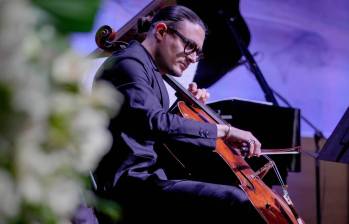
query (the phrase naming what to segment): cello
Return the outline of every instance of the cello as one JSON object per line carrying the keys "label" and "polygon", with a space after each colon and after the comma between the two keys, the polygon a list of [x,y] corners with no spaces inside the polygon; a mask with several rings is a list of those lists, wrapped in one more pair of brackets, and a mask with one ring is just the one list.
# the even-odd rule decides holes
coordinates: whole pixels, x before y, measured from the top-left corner
{"label": "cello", "polygon": [[[263,182],[262,178],[267,170],[273,167],[274,171],[277,171],[276,167],[272,160],[266,155],[262,155],[270,162],[256,172],[255,172],[244,159],[243,153],[240,152],[245,150],[231,145],[222,138],[218,138],[216,141],[216,147],[214,151],[225,164],[238,180],[238,185],[246,194],[251,203],[267,224],[304,224],[302,218],[298,215],[285,186],[282,182],[280,175],[276,172],[283,188],[283,198],[274,192]],[[201,103],[195,98],[171,76],[164,75],[164,79],[170,86],[176,90],[178,98],[182,100],[176,103],[180,115],[187,119],[193,119],[200,122],[207,122],[215,124],[223,124],[228,125],[228,123],[222,119],[213,111],[207,106]],[[104,40],[108,40],[108,36],[113,33],[111,28],[106,25],[101,28]],[[123,41],[119,44],[125,44]],[[118,44],[114,42],[113,44]]]}
{"label": "cello", "polygon": [[[238,180],[239,186],[246,194],[251,203],[265,221],[269,224],[290,224],[304,224],[302,218],[298,215],[285,186],[282,182],[282,180],[273,161],[266,155],[262,155],[270,162],[256,172],[254,171],[244,159],[242,151],[246,151],[246,149],[236,148],[221,138],[216,139],[216,147],[214,151],[228,166]],[[200,102],[194,97],[171,76],[165,75],[164,80],[176,91],[177,95],[181,100],[176,102],[176,105],[180,115],[188,119],[192,119],[201,122],[205,122],[217,124],[223,124],[228,125],[227,122],[222,119],[213,111],[207,106]],[[262,178],[265,174],[265,170],[271,167],[273,167],[283,187],[283,197],[281,197],[270,189],[262,180]]]}

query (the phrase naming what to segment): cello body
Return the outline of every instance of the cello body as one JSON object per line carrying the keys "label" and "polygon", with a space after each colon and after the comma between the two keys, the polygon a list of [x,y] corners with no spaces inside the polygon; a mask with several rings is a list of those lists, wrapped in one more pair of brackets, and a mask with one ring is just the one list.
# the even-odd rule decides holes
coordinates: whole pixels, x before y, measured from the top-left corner
{"label": "cello body", "polygon": [[[251,168],[241,155],[238,149],[234,148],[229,145],[222,139],[217,139],[215,153],[225,162],[225,166],[229,168],[234,175],[232,178],[232,182],[237,182],[238,186],[244,191],[252,204],[261,216],[267,223],[274,224],[304,223],[302,219],[297,214],[291,202],[287,202],[287,198],[285,199],[273,192]],[[197,121],[203,122],[218,123],[213,119],[203,110],[194,106],[191,107],[182,101],[177,102],[177,108],[181,116],[188,119],[193,119]]]}

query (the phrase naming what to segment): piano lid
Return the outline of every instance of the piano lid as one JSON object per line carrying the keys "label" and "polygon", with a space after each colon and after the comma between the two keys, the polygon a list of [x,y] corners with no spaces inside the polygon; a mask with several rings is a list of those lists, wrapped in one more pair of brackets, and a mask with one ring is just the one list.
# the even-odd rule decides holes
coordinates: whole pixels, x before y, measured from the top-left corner
{"label": "piano lid", "polygon": [[221,16],[221,12],[233,19],[233,25],[236,31],[246,46],[249,45],[251,37],[249,29],[245,21],[240,12],[240,0],[217,0],[213,1],[191,0],[177,0],[177,4],[180,4],[186,6],[196,12],[199,16],[208,26],[208,33],[206,37],[203,49],[204,55],[204,59],[199,62],[194,79],[194,81],[202,88],[208,88],[225,75],[229,71],[240,65],[240,61],[242,54],[230,31],[225,19]]}

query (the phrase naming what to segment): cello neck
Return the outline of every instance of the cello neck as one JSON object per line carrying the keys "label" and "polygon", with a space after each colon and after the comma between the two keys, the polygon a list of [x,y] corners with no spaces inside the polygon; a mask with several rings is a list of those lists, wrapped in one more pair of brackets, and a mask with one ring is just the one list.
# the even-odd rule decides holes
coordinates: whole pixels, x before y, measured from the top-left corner
{"label": "cello neck", "polygon": [[198,100],[186,89],[176,80],[171,76],[169,75],[163,75],[163,79],[176,91],[177,95],[178,98],[186,102],[187,103],[192,105],[204,111],[208,115],[218,124],[227,124],[224,120],[219,117],[219,115],[210,108]]}

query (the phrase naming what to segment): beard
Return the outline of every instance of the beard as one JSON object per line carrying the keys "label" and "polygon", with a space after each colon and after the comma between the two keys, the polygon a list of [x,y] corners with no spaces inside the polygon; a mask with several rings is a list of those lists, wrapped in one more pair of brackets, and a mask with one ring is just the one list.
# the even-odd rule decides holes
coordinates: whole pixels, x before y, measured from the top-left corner
{"label": "beard", "polygon": [[180,77],[182,76],[184,71],[181,70],[183,69],[176,67],[178,69],[174,69],[176,68],[172,66],[167,66],[167,72],[168,70],[167,74],[175,77]]}
{"label": "beard", "polygon": [[166,66],[166,68],[162,70],[165,71],[161,73],[169,75],[176,77],[181,77],[183,73],[184,72],[180,72],[173,68],[174,67]]}
{"label": "beard", "polygon": [[181,77],[182,75],[182,73],[179,73],[173,70],[169,72],[166,74],[176,77]]}

